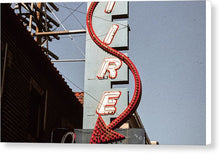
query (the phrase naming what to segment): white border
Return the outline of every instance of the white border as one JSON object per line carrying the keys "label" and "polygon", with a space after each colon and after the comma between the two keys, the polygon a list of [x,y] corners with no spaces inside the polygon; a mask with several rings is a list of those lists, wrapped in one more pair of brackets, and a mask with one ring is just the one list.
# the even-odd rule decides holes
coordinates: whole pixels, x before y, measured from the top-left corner
{"label": "white border", "polygon": [[211,5],[210,1],[207,0],[206,3],[206,144],[211,144]]}
{"label": "white border", "polygon": [[[213,73],[212,79],[214,79],[212,88],[213,88],[212,100],[213,102],[212,106],[213,108],[212,116],[213,120],[212,133],[212,145],[207,146],[162,146],[164,145],[156,146],[149,146],[127,145],[119,145],[115,146],[101,145],[86,145],[80,144],[76,145],[52,144],[35,144],[19,143],[21,144],[13,143],[0,143],[0,153],[4,154],[13,153],[33,154],[46,153],[51,154],[49,153],[58,154],[67,152],[72,153],[79,153],[82,151],[90,153],[88,154],[103,152],[106,154],[121,153],[126,152],[126,154],[143,153],[151,153],[176,154],[176,153],[180,154],[191,153],[195,154],[197,153],[202,154],[206,153],[208,154],[213,153],[215,154],[220,153],[220,137],[219,128],[220,130],[219,121],[220,113],[218,112],[220,108],[219,104],[220,102],[220,85],[217,79],[220,78],[220,69],[217,67],[220,63],[220,44],[218,39],[220,39],[219,27],[220,25],[220,0],[212,0],[212,16],[213,20],[212,29],[213,33],[212,37],[213,43],[212,42],[213,55],[212,59]],[[206,17],[206,27],[206,42],[207,42],[206,46],[209,52],[206,56],[206,75],[210,75],[206,78],[206,101],[207,105],[206,111],[207,125],[209,122],[209,127],[205,128],[207,129],[206,139],[207,137],[206,143],[210,143],[208,142],[211,141],[211,115],[207,112],[211,112],[211,76],[209,73],[211,73],[211,11],[211,4],[209,0],[207,3]],[[10,2],[8,0],[4,1],[0,0],[1,4],[2,3]],[[13,0],[14,2],[19,1],[20,0]],[[84,0],[75,0],[78,1],[86,1]],[[66,0],[65,2],[71,1],[70,0]],[[207,88],[210,88],[207,92]],[[46,2],[51,1],[53,0],[49,0]]]}

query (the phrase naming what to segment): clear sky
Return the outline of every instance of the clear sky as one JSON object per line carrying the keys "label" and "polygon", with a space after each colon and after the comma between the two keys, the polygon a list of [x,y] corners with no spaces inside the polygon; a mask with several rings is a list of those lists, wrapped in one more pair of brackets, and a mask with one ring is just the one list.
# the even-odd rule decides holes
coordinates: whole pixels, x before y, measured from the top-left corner
{"label": "clear sky", "polygon": [[[205,10],[205,1],[169,2],[129,2],[129,23],[131,30],[129,33],[129,49],[128,54],[130,58],[134,63],[139,71],[143,86],[141,103],[138,108],[138,112],[144,125],[146,131],[150,139],[158,141],[162,144],[205,144],[205,64]],[[84,59],[85,44],[86,40],[85,34],[73,35],[72,41],[68,35],[64,36],[58,41],[54,40],[49,45],[49,49],[58,55],[60,59]],[[86,13],[87,3],[56,3],[61,10],[56,14],[67,30],[82,29],[86,27]],[[56,63],[55,65],[65,77],[70,87],[75,91],[83,91],[84,73],[84,62],[75,62],[73,63]],[[134,84],[131,79],[128,87],[131,95]],[[56,30],[64,30],[61,27]],[[78,9],[74,12],[77,7]]]}

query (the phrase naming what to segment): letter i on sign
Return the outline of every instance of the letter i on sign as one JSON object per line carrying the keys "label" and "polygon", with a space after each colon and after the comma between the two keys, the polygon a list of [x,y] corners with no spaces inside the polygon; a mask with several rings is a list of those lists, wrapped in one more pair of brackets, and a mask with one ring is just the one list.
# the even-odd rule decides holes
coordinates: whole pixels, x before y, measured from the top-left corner
{"label": "letter i on sign", "polygon": [[108,14],[111,13],[114,7],[115,3],[114,1],[109,1],[109,3],[108,1],[104,12]]}
{"label": "letter i on sign", "polygon": [[[111,44],[119,28],[119,25],[115,24],[113,24],[110,28],[106,36],[103,41],[104,43],[108,45]],[[114,1],[109,1],[109,3],[108,1],[104,12],[108,14],[110,14],[112,11],[114,7],[115,3]]]}
{"label": "letter i on sign", "polygon": [[119,28],[119,25],[115,24],[113,24],[110,28],[106,36],[103,41],[104,43],[108,45],[111,44]]}

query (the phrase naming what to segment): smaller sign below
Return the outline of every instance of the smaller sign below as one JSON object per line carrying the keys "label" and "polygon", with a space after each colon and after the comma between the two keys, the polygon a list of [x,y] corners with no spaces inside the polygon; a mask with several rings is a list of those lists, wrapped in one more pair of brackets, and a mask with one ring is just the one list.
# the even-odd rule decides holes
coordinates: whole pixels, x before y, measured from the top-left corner
{"label": "smaller sign below", "polygon": [[[113,130],[120,134],[126,137],[124,139],[117,141],[111,142],[108,144],[146,144],[145,137],[145,130],[142,128],[132,128],[128,129],[117,129]],[[76,137],[76,143],[89,143],[92,135],[93,129],[75,129]]]}

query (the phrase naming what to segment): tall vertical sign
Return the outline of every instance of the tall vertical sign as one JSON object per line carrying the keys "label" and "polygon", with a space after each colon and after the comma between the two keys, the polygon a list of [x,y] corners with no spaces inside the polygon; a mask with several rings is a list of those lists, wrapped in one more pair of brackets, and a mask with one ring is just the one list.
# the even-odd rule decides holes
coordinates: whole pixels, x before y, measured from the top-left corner
{"label": "tall vertical sign", "polygon": [[[128,105],[128,93],[127,88],[112,88],[112,84],[121,82],[128,83],[128,68],[126,64],[121,60],[119,58],[108,53],[96,45],[87,32],[86,37],[86,53],[85,70],[84,93],[84,101],[83,124],[83,129],[93,129],[96,123],[98,116],[101,116],[105,124],[108,125],[111,121],[117,117],[125,110]],[[92,24],[95,32],[99,39],[105,44],[113,48],[121,51],[122,50],[128,49],[128,24],[126,19],[128,16],[128,2],[114,2],[99,2],[94,11]],[[88,6],[91,4],[89,2]],[[123,19],[117,20],[119,18]]]}
{"label": "tall vertical sign", "polygon": [[[91,2],[87,12],[86,25],[87,23],[87,31],[90,37],[95,44],[89,42],[86,47],[87,52],[91,49],[91,53],[87,53],[86,57],[92,58],[86,62],[86,78],[85,92],[91,97],[93,97],[95,103],[89,103],[93,106],[86,106],[84,113],[85,118],[87,118],[84,122],[84,129],[87,126],[94,126],[93,132],[89,143],[104,143],[124,139],[124,136],[114,131],[114,129],[119,127],[129,119],[129,118],[136,109],[140,101],[141,95],[141,82],[139,74],[134,64],[128,56],[120,51],[118,50],[128,48],[128,41],[127,37],[128,27],[126,22],[119,21],[112,23],[113,18],[125,17],[128,14],[123,14],[123,10],[127,10],[127,2],[106,2],[108,3]],[[111,87],[112,83],[117,82],[128,81],[128,68],[132,72],[134,79],[134,92],[131,100],[128,104],[128,99],[127,89],[112,89]],[[96,108],[96,115],[97,119],[95,123],[93,123],[93,118],[88,118],[90,116],[94,116],[94,108],[97,103],[98,102],[98,106]],[[110,23],[110,27],[108,23],[98,22],[97,18],[104,20]],[[101,101],[97,101],[97,94],[101,96]],[[119,26],[125,26],[120,30],[127,29],[124,31],[120,31]],[[96,77],[94,78],[98,67],[100,68]],[[105,38],[101,38],[103,34]],[[92,83],[88,81],[92,79]],[[122,9],[124,5],[125,9]],[[94,98],[91,94],[94,94]],[[95,58],[96,62],[93,61]],[[101,59],[101,62],[98,60]],[[110,15],[112,16],[105,16]]]}

